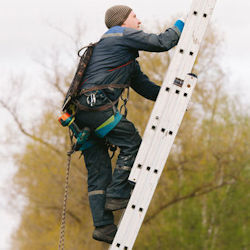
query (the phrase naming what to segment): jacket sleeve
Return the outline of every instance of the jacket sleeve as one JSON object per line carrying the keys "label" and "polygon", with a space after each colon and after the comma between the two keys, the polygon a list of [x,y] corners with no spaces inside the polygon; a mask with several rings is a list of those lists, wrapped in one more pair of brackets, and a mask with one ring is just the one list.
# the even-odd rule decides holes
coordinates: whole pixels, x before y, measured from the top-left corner
{"label": "jacket sleeve", "polygon": [[137,93],[146,98],[150,100],[155,101],[157,97],[160,90],[160,86],[157,85],[149,80],[149,79],[141,70],[138,62],[136,61],[135,67],[136,67],[134,74],[132,76],[131,81],[131,85],[130,85]]}
{"label": "jacket sleeve", "polygon": [[159,34],[147,33],[143,32],[142,30],[138,30],[130,28],[125,28],[123,34],[123,41],[126,46],[133,49],[146,51],[153,52],[161,52],[166,51],[177,45],[181,32],[178,28],[177,26],[173,26],[173,27],[168,29],[164,32]]}

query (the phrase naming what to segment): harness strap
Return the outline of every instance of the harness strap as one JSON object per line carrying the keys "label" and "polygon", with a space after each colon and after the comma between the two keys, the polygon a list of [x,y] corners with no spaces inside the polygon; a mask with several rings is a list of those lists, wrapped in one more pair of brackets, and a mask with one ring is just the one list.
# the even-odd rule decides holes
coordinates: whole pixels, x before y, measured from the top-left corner
{"label": "harness strap", "polygon": [[79,95],[85,94],[85,93],[97,90],[100,90],[108,88],[125,88],[130,86],[130,84],[118,84],[113,83],[109,84],[96,86],[88,89],[82,89],[79,93]]}
{"label": "harness strap", "polygon": [[80,104],[80,102],[79,101],[75,101],[75,105],[77,106],[77,109],[87,111],[103,111],[108,109],[114,107],[114,105],[119,101],[119,97],[118,99],[112,102],[111,100],[110,103],[107,104],[100,107],[93,107],[91,108],[87,106]]}
{"label": "harness strap", "polygon": [[102,138],[110,132],[120,121],[122,117],[122,115],[118,112],[116,112],[115,115],[113,115],[107,120],[103,123],[97,128],[95,129],[95,133],[98,137]]}

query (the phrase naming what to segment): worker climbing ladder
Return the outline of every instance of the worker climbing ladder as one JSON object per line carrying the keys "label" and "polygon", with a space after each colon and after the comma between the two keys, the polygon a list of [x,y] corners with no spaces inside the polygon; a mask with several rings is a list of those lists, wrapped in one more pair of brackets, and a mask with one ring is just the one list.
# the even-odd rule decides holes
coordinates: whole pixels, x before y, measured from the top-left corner
{"label": "worker climbing ladder", "polygon": [[173,58],[169,67],[145,131],[143,137],[142,143],[139,150],[130,175],[129,180],[135,184],[130,200],[122,218],[112,245],[110,246],[109,250],[122,249],[132,249],[142,223],[157,185],[181,122],[185,113],[198,77],[191,73],[201,43],[217,0],[193,0],[190,11],[185,21],[185,25]]}

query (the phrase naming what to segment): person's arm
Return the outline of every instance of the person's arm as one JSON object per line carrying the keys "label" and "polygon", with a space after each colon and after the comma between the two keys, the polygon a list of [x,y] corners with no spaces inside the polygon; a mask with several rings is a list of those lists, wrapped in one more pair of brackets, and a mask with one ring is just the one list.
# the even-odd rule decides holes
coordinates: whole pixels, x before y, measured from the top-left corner
{"label": "person's arm", "polygon": [[131,85],[130,85],[137,93],[146,98],[150,100],[155,101],[157,97],[160,90],[160,86],[157,85],[151,81],[149,79],[141,70],[139,65],[137,61],[136,62],[136,66],[135,64],[136,69],[131,79]]}
{"label": "person's arm", "polygon": [[174,26],[168,29],[164,32],[158,35],[157,34],[147,33],[143,32],[143,31],[130,28],[125,28],[123,33],[124,43],[127,46],[133,49],[154,52],[160,52],[169,50],[177,44],[181,34],[184,24],[181,20],[178,20],[174,25]]}

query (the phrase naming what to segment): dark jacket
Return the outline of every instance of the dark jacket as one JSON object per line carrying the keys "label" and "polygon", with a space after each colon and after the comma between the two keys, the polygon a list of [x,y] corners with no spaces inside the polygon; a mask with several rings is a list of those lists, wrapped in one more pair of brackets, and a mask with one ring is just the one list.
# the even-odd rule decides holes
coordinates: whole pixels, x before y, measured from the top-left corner
{"label": "dark jacket", "polygon": [[[147,76],[143,74],[136,59],[139,56],[138,51],[161,52],[169,50],[177,44],[181,33],[177,26],[168,29],[159,35],[146,33],[138,30],[119,26],[114,26],[105,33],[95,47],[91,59],[85,72],[84,79],[80,87],[82,89],[90,89],[97,86],[106,85],[107,88],[97,91],[93,91],[96,95],[96,106],[103,105],[111,101],[118,99],[124,88],[108,87],[109,84],[122,85],[129,84],[136,92],[148,99],[152,100],[156,100],[160,87],[149,80]],[[82,104],[86,105],[86,96],[79,99]],[[85,94],[88,95],[92,92]]]}

